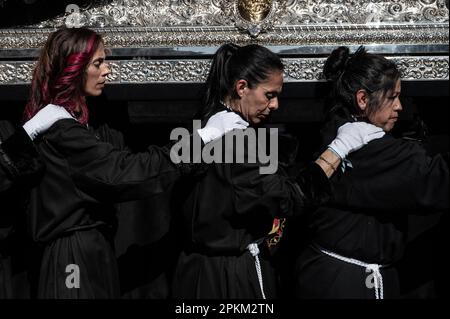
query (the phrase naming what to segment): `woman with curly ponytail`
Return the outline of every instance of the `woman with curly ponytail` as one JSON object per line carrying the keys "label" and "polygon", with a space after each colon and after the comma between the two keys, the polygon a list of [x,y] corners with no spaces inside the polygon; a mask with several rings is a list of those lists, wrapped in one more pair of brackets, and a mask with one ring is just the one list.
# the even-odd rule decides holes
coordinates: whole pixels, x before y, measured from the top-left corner
{"label": "woman with curly ponytail", "polygon": [[448,164],[441,155],[430,155],[419,141],[396,138],[390,134],[403,108],[400,100],[401,88],[400,73],[394,62],[379,55],[368,53],[363,46],[351,55],[348,47],[339,47],[332,52],[325,63],[323,73],[330,84],[330,109],[327,122],[322,131],[323,149],[337,136],[339,127],[346,123],[369,122],[386,132],[382,138],[375,140],[360,150],[349,155],[342,168],[330,179],[334,194],[333,199],[309,215],[309,227],[311,231],[310,245],[297,257],[296,274],[296,292],[298,298],[369,299],[398,298],[400,294],[399,277],[395,264],[403,257],[408,231],[408,214],[426,215],[435,212],[449,210],[449,175]]}

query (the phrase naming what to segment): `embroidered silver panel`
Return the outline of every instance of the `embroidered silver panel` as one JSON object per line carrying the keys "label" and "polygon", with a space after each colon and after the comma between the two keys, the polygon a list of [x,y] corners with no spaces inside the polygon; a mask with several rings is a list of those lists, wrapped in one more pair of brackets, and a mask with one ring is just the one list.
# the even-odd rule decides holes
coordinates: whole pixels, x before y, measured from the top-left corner
{"label": "embroidered silver panel", "polygon": [[[142,83],[199,83],[205,81],[209,70],[210,60],[201,59],[193,60],[123,60],[109,61],[112,71],[109,77],[109,82],[117,84]],[[398,57],[392,58],[397,64],[402,74],[402,80],[449,80],[449,57],[435,57],[423,56],[421,57]],[[300,82],[319,81],[323,80],[321,74],[325,58],[288,58],[282,60],[285,64],[285,72],[284,76],[286,82]],[[30,81],[34,62],[15,62],[0,62],[0,85],[11,84],[28,84]]]}

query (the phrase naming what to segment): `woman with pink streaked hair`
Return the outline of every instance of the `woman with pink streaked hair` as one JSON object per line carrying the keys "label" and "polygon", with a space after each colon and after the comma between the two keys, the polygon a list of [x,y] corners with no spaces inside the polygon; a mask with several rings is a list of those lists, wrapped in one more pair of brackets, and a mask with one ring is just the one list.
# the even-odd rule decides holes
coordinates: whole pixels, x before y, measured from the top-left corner
{"label": "woman with pink streaked hair", "polygon": [[[200,167],[189,164],[175,164],[170,160],[170,148],[151,146],[144,152],[135,154],[115,148],[112,144],[101,141],[87,126],[89,116],[85,97],[101,95],[110,70],[105,60],[105,48],[101,36],[92,30],[81,28],[63,28],[50,35],[42,51],[33,75],[30,100],[25,109],[25,119],[30,118],[48,103],[64,107],[74,118],[57,121],[43,136],[35,141],[47,169],[40,184],[32,190],[28,217],[29,227],[34,240],[43,245],[43,249],[38,290],[38,298],[115,298],[120,296],[118,273],[116,259],[111,241],[114,232],[115,218],[111,205],[118,202],[144,198],[167,190],[179,177],[197,172]],[[224,134],[234,128],[241,128],[240,119],[234,114],[221,113],[214,120],[206,125]]]}

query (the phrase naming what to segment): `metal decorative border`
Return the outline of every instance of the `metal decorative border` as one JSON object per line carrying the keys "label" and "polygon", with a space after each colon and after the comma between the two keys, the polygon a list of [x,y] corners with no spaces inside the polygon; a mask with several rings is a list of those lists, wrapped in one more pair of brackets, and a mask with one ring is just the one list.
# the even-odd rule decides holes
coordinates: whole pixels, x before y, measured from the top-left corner
{"label": "metal decorative border", "polygon": [[[448,53],[449,33],[449,15],[445,0],[257,0],[92,0],[82,9],[72,5],[60,16],[35,25],[0,30],[0,85],[29,83],[34,60],[50,32],[65,24],[76,25],[80,23],[101,33],[111,51],[112,66],[111,83],[195,83],[204,81],[209,68],[209,60],[203,59],[211,56],[220,45],[226,42],[241,44],[256,43],[278,49],[273,51],[285,57],[286,69],[285,74],[286,82],[320,81],[324,57],[334,48],[341,45],[355,47],[361,45],[374,48],[377,53],[389,55],[396,60],[403,74],[404,80],[448,80],[448,56],[439,56]],[[247,2],[250,7],[255,4],[270,5],[270,12],[259,21],[246,21],[237,9],[240,2]],[[120,58],[139,57],[139,60],[122,60]]]}
{"label": "metal decorative border", "polygon": [[[116,84],[173,83],[200,83],[205,81],[210,67],[210,59],[184,59],[182,60],[117,60],[109,61],[112,69],[109,79],[109,83]],[[397,65],[401,72],[403,81],[418,80],[424,81],[435,80],[449,80],[449,57],[440,56],[390,57]],[[284,77],[286,82],[308,82],[323,81],[322,70],[325,58],[287,58],[283,60],[285,67]],[[29,84],[31,79],[32,71],[35,62],[11,61],[2,61],[0,65],[0,85]]]}
{"label": "metal decorative border", "polygon": [[[448,22],[448,8],[445,0],[273,0],[113,0],[93,0],[81,8],[70,4],[66,9],[66,13],[56,18],[41,22],[35,26],[39,28],[57,27],[62,25],[66,22],[68,17],[78,24],[82,23],[88,27],[155,27],[162,28],[174,26],[200,26],[205,27],[240,25],[245,29],[251,26],[259,26],[264,29],[274,26],[336,24],[365,24],[374,23],[381,24],[406,23],[417,24],[424,23],[431,24]],[[259,16],[262,9],[270,7],[270,13],[259,21],[247,21],[238,10],[239,5],[246,8],[245,12],[249,15]]]}
{"label": "metal decorative border", "polygon": [[[233,42],[239,44],[257,43],[267,45],[285,45],[293,46],[310,45],[321,46],[325,45],[332,46],[380,43],[385,44],[414,44],[418,45],[439,44],[448,44],[449,38],[449,29],[448,24],[439,24],[435,25],[420,25],[360,26],[356,25],[342,26],[333,25],[323,26],[302,26],[280,27],[273,28],[272,32],[262,34],[256,39],[250,37],[237,31],[232,27],[217,27],[205,29],[196,27],[184,28],[167,28],[163,31],[151,28],[129,28],[113,29],[105,28],[95,30],[103,35],[107,46],[112,48],[141,47],[218,46],[226,42]],[[30,49],[42,47],[50,33],[56,29],[33,30],[21,29],[8,29],[0,31],[0,49]]]}
{"label": "metal decorative border", "polygon": [[49,33],[64,25],[75,26],[81,25],[92,28],[103,34],[108,45],[113,48],[140,47],[217,46],[225,42],[234,42],[240,44],[254,42],[266,45],[329,45],[383,43],[387,44],[402,43],[423,45],[441,43],[449,44],[449,11],[444,0],[308,0],[256,0],[252,3],[271,3],[271,11],[262,21],[254,22],[247,21],[239,14],[237,7],[239,2],[253,2],[245,0],[92,0],[84,7],[69,5],[61,16],[30,26],[0,30],[0,50],[40,48],[43,44]]}

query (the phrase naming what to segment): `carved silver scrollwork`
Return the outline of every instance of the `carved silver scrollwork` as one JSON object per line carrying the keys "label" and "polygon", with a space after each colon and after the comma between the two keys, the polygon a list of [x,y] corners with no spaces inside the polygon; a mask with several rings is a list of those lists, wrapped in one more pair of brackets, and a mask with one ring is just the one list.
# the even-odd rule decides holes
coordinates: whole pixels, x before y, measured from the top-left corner
{"label": "carved silver scrollwork", "polygon": [[[130,48],[148,49],[150,53],[163,48],[176,50],[194,47],[215,48],[228,41],[240,44],[257,43],[268,46],[279,46],[287,50],[301,48],[301,52],[311,55],[329,53],[334,46],[379,45],[379,52],[400,55],[408,53],[433,54],[433,49],[438,48],[437,54],[448,53],[449,30],[448,23],[448,8],[444,0],[249,0],[94,0],[79,8],[76,21],[71,19],[69,24],[81,23],[96,30],[102,34],[108,47],[119,50]],[[121,61],[113,55],[111,81],[115,83],[198,82],[205,79],[209,64],[208,60],[168,60],[131,60]],[[36,56],[36,49],[43,45],[49,33],[66,23],[73,10],[67,10],[58,17],[41,22],[36,25],[0,30],[0,80],[0,84],[17,83],[28,83],[32,62],[5,62],[2,51],[26,57],[27,48]],[[448,79],[448,58],[414,57],[399,59],[399,66],[407,79]],[[299,58],[292,60],[287,59],[286,81],[319,81],[322,58]],[[412,48],[399,53],[394,52],[400,46]]]}
{"label": "carved silver scrollwork", "polygon": [[438,57],[435,58],[429,57],[428,58],[424,57],[419,58],[417,57],[406,57],[402,58],[393,58],[401,72],[402,78],[406,79],[415,80],[423,80],[436,79],[449,80],[449,61],[448,57],[444,58]]}
{"label": "carved silver scrollwork", "polygon": [[285,81],[289,82],[300,81],[316,81],[322,79],[322,71],[324,63],[324,58],[311,58],[309,59],[284,59],[285,67]]}
{"label": "carved silver scrollwork", "polygon": [[[232,22],[231,18],[233,14],[231,1],[223,0],[120,0],[111,1],[105,0],[93,0],[81,9],[81,13],[86,22],[86,27],[98,28],[109,27],[154,27],[161,28],[179,26],[211,26],[230,25]],[[63,15],[57,18],[44,21],[36,25],[36,27],[43,28],[52,28],[62,26],[67,15]]]}
{"label": "carved silver scrollwork", "polygon": [[32,73],[35,63],[31,62],[0,62],[0,85],[5,84],[23,84],[31,82]]}
{"label": "carved silver scrollwork", "polygon": [[[303,0],[120,0],[94,0],[79,9],[76,22],[95,29],[102,33],[110,47],[217,46],[227,41],[239,43],[248,43],[252,41],[267,45],[328,45],[380,43],[414,43],[418,44],[439,43],[448,43],[448,10],[444,0]],[[0,49],[15,49],[36,48],[42,46],[49,32],[68,23],[72,25],[73,14],[68,11],[55,18],[44,21],[36,25],[13,29],[0,30]],[[252,40],[248,33],[252,36],[257,38]]]}
{"label": "carved silver scrollwork", "polygon": [[[236,19],[246,21],[255,25],[264,21],[277,26],[297,25],[344,24],[387,23],[432,23],[448,21],[448,9],[444,0],[297,0],[150,0],[118,0],[114,1],[96,0],[81,8],[81,13],[86,20],[86,27],[122,27],[126,26],[147,27],[201,26],[205,27],[222,26],[230,26],[237,23]],[[43,28],[63,26],[66,14],[57,18],[41,22],[36,27]]]}
{"label": "carved silver scrollwork", "polygon": [[[191,60],[135,60],[109,61],[112,71],[108,78],[109,82],[118,84],[131,83],[200,83],[205,81],[210,68],[210,60],[202,59],[193,59]],[[449,80],[449,58],[444,56],[427,57],[422,55],[421,57],[393,57],[401,72],[403,80]],[[287,58],[283,60],[285,66],[284,77],[286,82],[306,82],[323,80],[322,70],[325,58]],[[0,62],[0,84],[28,84],[31,80],[32,70],[34,66],[34,62]]]}
{"label": "carved silver scrollwork", "polygon": [[185,82],[192,83],[205,81],[209,67],[210,62],[206,60],[151,60],[133,60],[129,61],[118,61],[111,63],[112,71],[108,78],[111,83],[139,83],[178,82],[182,83]]}
{"label": "carved silver scrollwork", "polygon": [[280,13],[278,25],[319,24],[355,24],[378,23],[394,23],[443,22],[448,21],[448,8],[446,8],[444,0],[396,0],[392,1],[374,0],[317,0],[313,1],[297,0],[292,0],[288,1],[284,1],[280,9]]}

